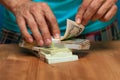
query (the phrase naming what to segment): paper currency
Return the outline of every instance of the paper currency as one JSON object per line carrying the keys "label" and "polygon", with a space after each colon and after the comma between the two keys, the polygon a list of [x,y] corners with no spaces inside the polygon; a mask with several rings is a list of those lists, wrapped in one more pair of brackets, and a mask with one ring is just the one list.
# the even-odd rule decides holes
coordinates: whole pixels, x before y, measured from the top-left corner
{"label": "paper currency", "polygon": [[90,41],[86,39],[73,39],[71,40],[62,41],[60,42],[65,45],[63,46],[70,49],[79,50],[89,50],[90,48]]}
{"label": "paper currency", "polygon": [[34,47],[34,50],[37,50],[33,53],[37,54],[37,56],[39,56],[41,60],[42,60],[47,63],[50,64],[61,62],[72,61],[78,60],[78,56],[77,55],[73,55],[71,50],[67,48],[57,48],[59,47],[46,48]]}
{"label": "paper currency", "polygon": [[23,39],[19,44],[19,46],[25,48],[33,50],[35,55],[38,55],[36,56],[40,57],[40,59],[50,64],[55,63],[62,62],[71,61],[78,60],[78,56],[73,54],[72,51],[72,49],[79,50],[89,50],[90,46],[90,41],[86,39],[71,39],[73,38],[81,34],[81,33],[84,29],[84,26],[83,25],[79,25],[74,22],[74,21],[67,19],[67,25],[65,35],[63,36],[59,39],[52,39],[52,43],[51,47],[47,48],[45,47],[41,47],[37,46],[37,44],[35,40],[32,44],[25,42]]}
{"label": "paper currency", "polygon": [[[55,43],[57,42],[54,43],[54,38],[51,46],[52,47],[65,48],[63,47],[76,50],[89,50],[90,46],[90,41],[86,39],[77,39],[67,40],[59,42]],[[35,41],[31,44],[23,40],[23,42],[22,40],[19,44],[20,47],[26,48],[31,50],[35,50],[37,49],[33,47],[44,48],[45,48],[47,47],[41,47],[37,46],[37,43]],[[49,48],[47,48],[47,49],[48,49]]]}
{"label": "paper currency", "polygon": [[[67,26],[66,31],[64,36],[61,36],[61,39],[52,39],[52,43],[51,47],[57,46],[58,47],[62,46],[63,48],[63,46],[67,48],[81,50],[85,49],[83,50],[88,50],[90,46],[90,44],[89,40],[83,39],[75,39],[69,40],[69,38],[72,38],[77,36],[81,34],[80,33],[84,30],[84,26],[82,25],[75,24],[77,23],[69,19],[67,19]],[[22,46],[24,45],[24,48],[32,49],[33,47],[37,46],[37,44],[34,40],[34,42],[30,44],[24,41],[19,44]]]}
{"label": "paper currency", "polygon": [[66,31],[64,35],[64,36],[61,37],[61,40],[69,39],[70,38],[75,37],[81,34],[82,31],[83,33],[84,27],[82,24],[79,25],[75,22],[69,19],[67,19],[67,22]]}

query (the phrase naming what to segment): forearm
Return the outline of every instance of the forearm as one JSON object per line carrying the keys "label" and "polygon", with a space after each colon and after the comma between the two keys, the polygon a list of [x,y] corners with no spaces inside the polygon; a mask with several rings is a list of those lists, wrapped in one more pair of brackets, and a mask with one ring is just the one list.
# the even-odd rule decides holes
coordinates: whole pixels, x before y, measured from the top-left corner
{"label": "forearm", "polygon": [[0,0],[0,4],[1,4],[7,8],[8,9],[12,11],[13,11],[15,7],[22,5],[21,4],[26,2],[27,1],[32,1],[30,0]]}

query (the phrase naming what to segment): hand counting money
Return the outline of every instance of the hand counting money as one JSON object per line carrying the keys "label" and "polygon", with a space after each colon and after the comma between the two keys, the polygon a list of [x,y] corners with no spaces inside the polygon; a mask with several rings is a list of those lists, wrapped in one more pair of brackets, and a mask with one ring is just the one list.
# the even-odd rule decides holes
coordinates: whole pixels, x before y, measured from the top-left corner
{"label": "hand counting money", "polygon": [[70,38],[75,37],[81,34],[81,33],[84,29],[84,26],[80,24],[81,25],[75,24],[77,23],[71,20],[67,19],[67,24],[66,31],[64,35],[64,36],[61,37],[61,40],[65,40]]}
{"label": "hand counting money", "polygon": [[61,39],[52,39],[52,44],[49,48],[43,47],[41,47],[37,46],[37,43],[35,41],[32,43],[31,44],[26,42],[23,40],[19,43],[19,46],[25,48],[33,50],[35,55],[37,55],[42,60],[45,62],[47,62],[49,64],[62,62],[73,61],[78,60],[78,56],[73,54],[72,52],[72,48],[74,50],[89,50],[90,46],[90,41],[86,39],[77,39],[73,38],[75,37],[81,34],[81,33],[84,29],[84,26],[83,25],[79,25],[74,22],[74,21],[67,19],[67,24],[66,31],[64,36],[61,36]]}

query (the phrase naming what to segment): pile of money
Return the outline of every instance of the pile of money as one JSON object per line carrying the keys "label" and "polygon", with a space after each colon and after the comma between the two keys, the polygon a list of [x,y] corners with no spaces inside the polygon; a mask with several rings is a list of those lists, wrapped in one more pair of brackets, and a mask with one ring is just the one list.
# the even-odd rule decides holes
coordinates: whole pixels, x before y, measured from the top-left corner
{"label": "pile of money", "polygon": [[34,54],[38,56],[38,58],[39,56],[41,60],[48,63],[49,64],[58,63],[62,62],[73,61],[78,60],[78,56],[77,55],[73,55],[71,50],[67,48],[63,47],[62,48],[54,47],[50,48],[46,48],[34,47],[33,51],[34,49]]}
{"label": "pile of money", "polygon": [[80,35],[81,33],[81,31],[82,33],[85,27],[81,24],[79,25],[75,22],[71,20],[67,19],[67,22],[66,31],[64,35],[64,36],[61,37],[61,40],[66,40],[67,39],[76,37]]}
{"label": "pile of money", "polygon": [[89,50],[90,46],[90,41],[86,39],[75,39],[74,37],[78,36],[84,29],[84,26],[83,25],[79,25],[74,22],[74,21],[67,19],[67,24],[66,31],[64,36],[60,36],[62,37],[59,39],[52,39],[52,45],[49,47],[39,47],[36,42],[35,40],[32,44],[31,42],[31,44],[26,42],[23,40],[19,43],[19,46],[27,49],[33,50],[35,55],[37,55],[42,60],[45,62],[47,62],[49,64],[62,62],[73,61],[78,60],[78,56],[74,54],[73,54],[72,50]]}

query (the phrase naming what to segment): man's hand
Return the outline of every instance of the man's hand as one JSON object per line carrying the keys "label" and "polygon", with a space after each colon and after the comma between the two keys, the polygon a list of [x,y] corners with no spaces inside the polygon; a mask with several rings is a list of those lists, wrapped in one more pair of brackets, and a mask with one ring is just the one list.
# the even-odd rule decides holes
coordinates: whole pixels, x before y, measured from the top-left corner
{"label": "man's hand", "polygon": [[[15,0],[13,1],[14,4],[14,1],[15,1],[16,3],[17,4],[13,6],[10,9],[14,14],[16,16],[16,20],[19,26],[21,32],[26,41],[31,43],[32,41],[33,43],[33,38],[34,36],[34,38],[40,46],[48,46],[50,45],[52,41],[51,38],[51,34],[54,38],[58,38],[60,37],[60,33],[56,18],[55,17],[52,12],[48,5],[46,3],[38,2],[38,3],[30,1],[31,0],[21,0],[23,1],[19,0]],[[32,36],[33,34],[33,37],[30,35],[27,30],[27,26],[29,27],[32,32]],[[7,4],[8,6],[8,10],[9,8],[9,4]],[[9,2],[11,1],[9,0],[8,0]],[[17,2],[16,1],[19,1]]]}
{"label": "man's hand", "polygon": [[90,21],[89,20],[95,21],[96,20],[100,20],[106,22],[104,21],[109,21],[116,13],[117,12],[117,8],[116,4],[117,0],[83,0],[83,2],[79,9],[77,14],[76,17],[76,21],[78,24],[82,23],[80,24],[86,25],[88,25],[86,24]]}

